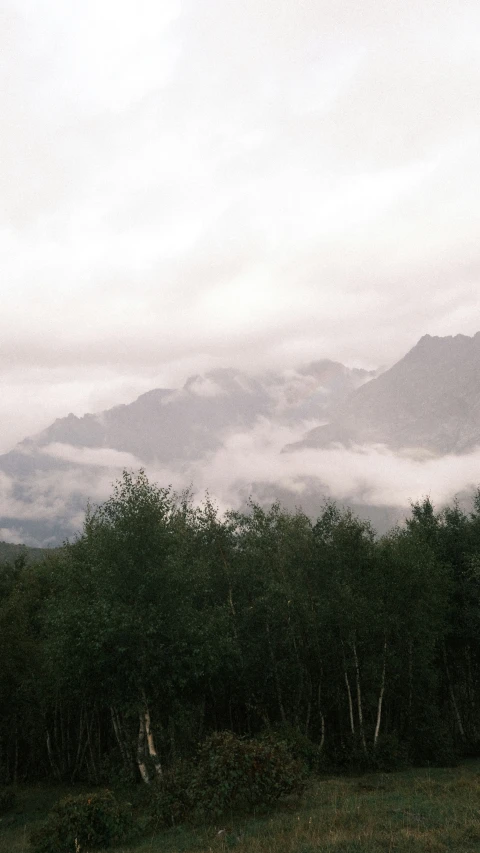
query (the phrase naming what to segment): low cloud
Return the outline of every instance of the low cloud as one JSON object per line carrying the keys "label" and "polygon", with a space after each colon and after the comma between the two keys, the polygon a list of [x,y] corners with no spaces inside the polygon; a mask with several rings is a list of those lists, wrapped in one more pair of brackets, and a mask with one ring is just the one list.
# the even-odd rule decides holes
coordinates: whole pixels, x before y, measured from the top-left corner
{"label": "low cloud", "polygon": [[40,448],[41,452],[51,457],[72,463],[74,465],[99,467],[108,469],[138,468],[142,465],[141,461],[131,453],[119,451],[112,448],[97,448],[81,447],[60,443],[52,443]]}
{"label": "low cloud", "polygon": [[25,544],[25,538],[22,538],[22,533],[18,529],[5,527],[0,527],[0,541],[5,542],[12,544]]}
{"label": "low cloud", "polygon": [[198,376],[193,381],[188,383],[188,387],[189,391],[201,397],[215,397],[223,394],[226,392],[210,377],[202,377]]}
{"label": "low cloud", "polygon": [[[252,430],[233,434],[226,439],[222,448],[200,463],[191,464],[181,472],[167,472],[178,489],[193,484],[196,497],[200,499],[205,491],[216,498],[222,508],[240,506],[246,493],[253,492],[257,483],[270,484],[273,497],[276,485],[298,497],[297,501],[301,506],[302,495],[311,494],[312,486],[318,490],[319,499],[324,496],[346,503],[350,502],[378,507],[390,506],[408,509],[410,503],[429,494],[438,505],[447,502],[458,493],[480,485],[480,448],[462,456],[450,455],[435,458],[418,447],[396,453],[381,445],[348,448],[314,449],[307,448],[288,453],[282,452],[286,445],[295,441],[310,424],[304,423],[293,428],[279,426],[267,420],[260,420]],[[148,472],[155,479],[165,483],[165,469],[154,469]]]}
{"label": "low cloud", "polygon": [[[201,461],[185,463],[175,469],[166,465],[149,464],[144,466],[151,481],[163,486],[170,485],[178,492],[191,487],[195,501],[201,502],[208,491],[222,512],[230,508],[241,508],[249,494],[262,501],[286,500],[289,506],[305,504],[305,510],[312,513],[320,512],[323,499],[327,498],[365,510],[397,509],[395,519],[407,515],[410,503],[429,495],[438,507],[450,501],[456,494],[471,491],[480,484],[480,447],[465,455],[436,457],[414,448],[396,454],[382,445],[319,449],[303,448],[290,452],[282,452],[284,447],[298,440],[311,425],[308,421],[290,428],[260,418],[251,430],[232,433],[226,438],[222,447]],[[53,444],[45,448],[44,455],[52,461],[52,470],[40,471],[19,487],[9,477],[0,472],[0,516],[4,518],[3,539],[37,545],[45,545],[81,530],[87,500],[94,504],[102,503],[109,495],[122,467],[138,471],[143,461],[132,455],[109,448],[82,448]],[[38,532],[30,533],[32,522]]]}

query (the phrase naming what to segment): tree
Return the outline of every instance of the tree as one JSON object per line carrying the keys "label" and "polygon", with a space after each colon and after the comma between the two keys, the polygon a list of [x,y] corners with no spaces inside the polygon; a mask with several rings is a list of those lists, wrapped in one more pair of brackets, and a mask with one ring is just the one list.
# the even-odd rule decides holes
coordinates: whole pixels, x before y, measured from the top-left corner
{"label": "tree", "polygon": [[[141,470],[137,476],[125,471],[107,502],[88,513],[83,534],[64,549],[62,572],[56,596],[49,605],[49,632],[58,667],[72,686],[74,680],[91,703],[109,708],[118,747],[127,766],[135,759],[142,778],[148,783],[152,771],[161,776],[162,770],[153,735],[153,707],[157,715],[156,726],[167,719],[176,701],[195,676],[191,650],[197,644],[201,621],[195,610],[190,570],[182,556],[189,550],[188,502],[181,503],[172,491],[151,484]],[[133,751],[129,729],[136,718],[138,729],[136,747]]]}

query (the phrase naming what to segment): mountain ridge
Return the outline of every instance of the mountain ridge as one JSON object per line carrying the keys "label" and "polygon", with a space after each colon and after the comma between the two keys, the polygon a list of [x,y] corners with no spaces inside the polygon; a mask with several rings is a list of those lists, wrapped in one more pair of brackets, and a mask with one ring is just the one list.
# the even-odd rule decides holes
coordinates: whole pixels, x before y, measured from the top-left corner
{"label": "mountain ridge", "polygon": [[0,457],[0,471],[8,480],[4,487],[9,489],[0,518],[0,528],[18,541],[19,536],[26,537],[27,544],[56,544],[80,526],[81,514],[88,498],[99,500],[105,497],[107,472],[111,482],[123,467],[166,468],[165,476],[189,470],[222,451],[231,436],[251,434],[259,423],[271,423],[289,432],[297,425],[327,421],[331,410],[355,388],[372,377],[375,372],[346,367],[338,362],[322,359],[283,373],[268,371],[262,374],[246,374],[231,368],[220,368],[203,375],[191,375],[182,387],[153,389],[142,394],[132,402],[120,404],[102,412],[85,414],[79,418],[72,413],[56,420],[44,430],[19,442],[12,450]]}
{"label": "mountain ridge", "polygon": [[206,489],[225,506],[240,505],[251,495],[262,503],[279,498],[292,509],[299,504],[313,516],[324,498],[333,497],[353,507],[360,515],[379,519],[381,529],[398,520],[400,510],[422,482],[424,495],[435,481],[434,462],[447,458],[472,459],[457,477],[460,491],[480,479],[480,458],[473,455],[480,444],[480,332],[473,336],[423,336],[401,359],[384,372],[366,371],[324,358],[285,372],[266,371],[250,374],[228,367],[190,376],[180,388],[153,388],[129,403],[123,403],[101,412],[61,417],[35,436],[27,437],[0,458],[0,539],[43,547],[57,545],[81,529],[87,498],[95,503],[104,500],[123,468],[136,469],[143,467],[152,478],[180,489],[192,486],[200,499]]}
{"label": "mountain ridge", "polygon": [[465,453],[480,445],[480,332],[471,337],[463,335],[444,337],[426,335],[398,362],[365,385],[355,390],[337,410],[333,419],[326,425],[312,429],[304,439],[292,445],[288,449],[328,447],[337,444],[349,447],[376,444],[382,444],[394,450],[415,449],[438,455]]}

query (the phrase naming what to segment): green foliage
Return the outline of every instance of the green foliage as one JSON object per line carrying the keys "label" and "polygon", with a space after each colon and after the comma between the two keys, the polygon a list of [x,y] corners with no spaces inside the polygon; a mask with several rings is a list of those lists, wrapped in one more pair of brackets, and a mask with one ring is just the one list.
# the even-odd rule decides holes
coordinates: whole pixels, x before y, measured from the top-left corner
{"label": "green foliage", "polygon": [[230,731],[212,734],[200,747],[195,773],[189,786],[188,791],[193,808],[201,814],[217,817],[228,811],[236,809],[269,806],[276,801],[290,795],[301,795],[305,785],[305,770],[301,762],[293,758],[283,742],[275,743],[237,737]]}
{"label": "green foliage", "polygon": [[297,727],[284,724],[276,727],[266,732],[262,736],[262,740],[267,743],[280,746],[287,749],[291,756],[302,763],[310,770],[319,770],[322,765],[322,753],[318,744],[317,744],[304,734]]}
{"label": "green foliage", "polygon": [[[263,737],[263,749],[284,750],[310,768],[391,769],[405,762],[446,764],[479,748],[480,734],[480,492],[469,515],[456,504],[437,513],[429,499],[414,506],[408,523],[378,540],[369,524],[329,502],[314,522],[302,512],[288,513],[278,503],[266,508],[251,502],[246,511],[219,514],[209,499],[196,508],[188,497],[150,483],[142,472],[124,472],[106,503],[89,511],[82,534],[37,565],[22,558],[0,574],[0,770],[4,783],[49,775],[58,781],[125,782],[169,766],[157,804],[162,822],[177,822],[189,808],[219,809],[238,801],[266,802],[275,797],[260,785],[281,761],[262,759],[267,770],[256,779],[246,757],[256,741],[235,740],[222,750],[216,734],[186,783],[178,761],[192,761],[198,740],[224,729]],[[213,781],[219,773],[218,803],[207,804]],[[228,753],[232,753],[232,781],[227,783],[220,773],[229,769]]]}
{"label": "green foliage", "polygon": [[1,815],[12,809],[15,805],[16,801],[16,796],[15,791],[11,788],[4,788],[0,790],[0,815]]}
{"label": "green foliage", "polygon": [[134,834],[135,826],[129,806],[118,802],[110,790],[96,793],[67,797],[58,802],[51,811],[44,825],[30,835],[33,853],[71,853],[76,849],[84,849],[107,848],[118,842],[122,842]]}
{"label": "green foliage", "polygon": [[153,820],[164,826],[174,826],[187,820],[215,819],[226,813],[252,808],[259,809],[271,806],[275,802],[291,795],[300,795],[304,790],[306,782],[305,765],[291,755],[284,741],[272,738],[262,740],[241,738],[227,731],[211,735],[200,747],[194,763],[178,762],[164,773],[163,779],[155,783],[146,795]]}
{"label": "green foliage", "polygon": [[179,761],[165,771],[162,779],[155,782],[142,799],[147,801],[147,810],[150,815],[153,826],[158,825],[168,827],[177,826],[192,817],[194,809],[192,798],[191,786],[195,771],[191,764]]}

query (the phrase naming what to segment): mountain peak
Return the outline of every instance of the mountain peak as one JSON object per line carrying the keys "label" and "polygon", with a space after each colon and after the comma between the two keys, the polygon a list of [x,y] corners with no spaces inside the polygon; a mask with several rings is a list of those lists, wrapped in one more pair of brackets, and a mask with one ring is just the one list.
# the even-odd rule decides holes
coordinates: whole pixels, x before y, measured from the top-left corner
{"label": "mountain peak", "polygon": [[394,449],[414,448],[439,454],[467,452],[480,444],[480,332],[473,336],[461,335],[440,337],[426,334],[418,342],[402,359],[373,381],[362,386],[339,407],[330,423],[312,430],[296,447],[315,447],[333,444],[357,445],[382,444]]}
{"label": "mountain peak", "polygon": [[414,349],[421,346],[437,346],[448,347],[452,344],[459,344],[467,346],[477,344],[480,340],[480,331],[470,336],[460,333],[453,335],[448,335],[442,336],[426,334],[422,336],[413,348]]}
{"label": "mountain peak", "polygon": [[[298,447],[386,445],[393,451],[415,449],[417,457],[468,452],[480,443],[480,332],[473,336],[459,335],[445,337],[424,335],[402,359],[380,375],[323,358],[281,373],[270,370],[249,374],[236,369],[217,369],[190,377],[181,387],[152,389],[132,401],[95,414],[78,417],[71,413],[18,445],[14,450],[0,458],[0,476],[10,490],[0,528],[28,544],[58,543],[78,530],[87,498],[103,500],[106,489],[124,468],[144,467],[149,474],[179,484],[191,483],[203,489],[202,472],[216,471],[226,495],[256,493],[298,501],[298,489],[309,489],[314,504],[325,491],[321,473],[300,457],[298,472],[293,461],[287,459],[288,485],[281,478],[282,467],[275,456],[287,441],[304,436]],[[313,430],[305,434],[308,425],[324,423]]]}
{"label": "mountain peak", "polygon": [[15,499],[6,510],[14,515],[0,519],[0,527],[13,531],[12,535],[32,544],[63,540],[77,530],[87,498],[103,498],[106,485],[112,482],[123,468],[145,467],[147,471],[165,471],[169,482],[187,477],[194,481],[202,467],[218,453],[228,455],[230,446],[254,440],[255,431],[265,429],[277,434],[302,434],[306,423],[319,423],[328,419],[330,412],[370,375],[365,372],[351,370],[336,362],[321,360],[305,367],[279,372],[269,370],[249,375],[235,368],[219,368],[189,377],[181,387],[152,389],[131,402],[118,405],[102,412],[77,417],[73,413],[58,419],[40,433],[25,440],[0,459],[0,479],[4,473],[14,485]]}

